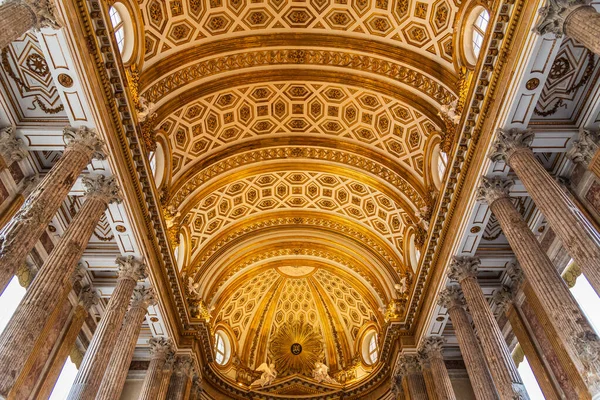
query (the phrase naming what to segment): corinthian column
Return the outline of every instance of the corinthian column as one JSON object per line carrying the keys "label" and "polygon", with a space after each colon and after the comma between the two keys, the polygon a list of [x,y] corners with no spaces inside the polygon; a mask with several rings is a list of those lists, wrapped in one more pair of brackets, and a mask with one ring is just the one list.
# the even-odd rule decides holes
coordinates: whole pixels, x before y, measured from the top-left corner
{"label": "corinthian column", "polygon": [[417,356],[409,355],[405,355],[400,357],[398,362],[397,375],[402,376],[403,384],[407,389],[411,400],[428,400],[425,382],[421,371],[421,367]]}
{"label": "corinthian column", "polygon": [[116,287],[108,303],[105,313],[96,329],[95,333],[82,361],[81,365],[67,400],[86,400],[95,398],[117,340],[120,328],[130,300],[137,282],[145,277],[145,265],[130,255],[129,257],[118,257],[116,261],[119,266],[119,276]]}
{"label": "corinthian column", "polygon": [[566,250],[580,266],[596,292],[600,295],[600,238],[589,222],[535,157],[529,146],[535,135],[532,131],[522,131],[513,129],[508,131],[499,131],[497,140],[493,147],[490,157],[493,161],[503,160],[513,169],[525,187],[537,206],[547,219],[553,230],[562,242]]}
{"label": "corinthian column", "polygon": [[591,5],[591,0],[548,0],[547,5],[539,10],[541,18],[535,29],[540,35],[551,33],[558,37],[566,35],[582,44],[587,48],[593,52],[600,55],[600,15]]}
{"label": "corinthian column", "polygon": [[577,140],[573,141],[573,145],[566,155],[570,160],[577,164],[581,164],[586,169],[588,169],[594,156],[599,149],[600,139],[600,132],[585,129],[581,129]]}
{"label": "corinthian column", "polygon": [[460,283],[467,305],[471,312],[492,377],[501,400],[529,399],[522,380],[512,359],[511,355],[501,331],[477,282],[477,271],[480,261],[471,257],[455,257],[451,265],[449,275],[450,279],[456,280]]}
{"label": "corinthian column", "polygon": [[[201,379],[199,375],[195,374],[192,380],[190,393],[189,400],[197,400],[201,398]],[[434,399],[429,399],[432,400]]]}
{"label": "corinthian column", "polygon": [[78,302],[71,314],[70,320],[60,340],[58,347],[54,353],[45,371],[45,375],[41,377],[42,382],[37,389],[32,398],[46,399],[49,398],[55,386],[64,365],[76,342],[76,340],[89,313],[90,308],[98,303],[99,298],[95,289],[90,286],[84,286],[81,290],[78,297]]}
{"label": "corinthian column", "polygon": [[174,356],[172,340],[162,337],[158,337],[149,339],[150,351],[152,356],[138,400],[154,400],[158,399],[164,368],[168,358]]}
{"label": "corinthian column", "polygon": [[23,34],[32,29],[38,30],[44,27],[51,27],[57,29],[60,27],[54,15],[54,7],[51,0],[6,0],[0,6],[0,25],[2,28],[0,31],[0,49],[5,47],[13,41],[21,37]]}
{"label": "corinthian column", "polygon": [[438,395],[437,390],[435,383],[435,379],[432,373],[430,361],[425,357],[420,355],[419,359],[426,388],[427,394],[429,400],[440,400]]}
{"label": "corinthian column", "polygon": [[[525,276],[539,300],[546,313],[551,316],[550,320],[569,353],[592,395],[600,392],[600,342],[564,281],[532,232],[509,198],[509,190],[513,182],[504,178],[496,177],[483,178],[479,191],[480,198],[485,199],[499,222],[500,226],[517,258]],[[595,355],[589,355],[590,348]]]}
{"label": "corinthian column", "polygon": [[431,336],[424,339],[421,345],[420,351],[428,360],[431,366],[431,370],[433,376],[438,397],[441,400],[457,400],[443,359],[442,348],[444,341],[443,337],[435,337]]}
{"label": "corinthian column", "polygon": [[552,380],[532,339],[518,311],[513,302],[515,294],[513,287],[504,286],[494,294],[494,301],[501,307],[508,319],[521,348],[530,365],[535,377],[546,400],[557,400],[561,398],[558,391],[553,385]]}
{"label": "corinthian column", "polygon": [[170,400],[181,400],[186,399],[189,395],[191,381],[193,368],[193,359],[188,355],[179,355],[175,362],[173,374],[171,376],[166,398]]}
{"label": "corinthian column", "polygon": [[13,162],[17,162],[22,160],[28,156],[28,151],[22,139],[14,137],[14,128],[9,126],[9,127],[0,128],[0,169],[4,169],[10,166]]}
{"label": "corinthian column", "polygon": [[61,294],[70,288],[69,278],[73,273],[101,216],[109,203],[118,200],[118,189],[113,178],[99,176],[94,178],[85,177],[83,182],[87,192],[86,200],[81,208],[69,225],[62,238],[46,260],[22,300],[5,329],[0,336],[0,395],[6,396],[12,388],[17,378],[22,372],[26,362],[34,349],[35,344],[47,323],[50,316],[55,308],[60,304]]}
{"label": "corinthian column", "polygon": [[464,301],[462,293],[458,286],[453,285],[448,287],[440,293],[439,304],[447,309],[449,315],[456,334],[462,356],[477,400],[497,400],[498,396],[477,338],[469,320],[467,313],[464,308]]}
{"label": "corinthian column", "polygon": [[16,272],[17,268],[24,263],[27,256],[32,249],[66,197],[82,170],[88,165],[92,158],[104,158],[102,151],[104,143],[97,137],[95,132],[84,127],[76,129],[68,126],[64,131],[64,136],[66,147],[63,155],[27,199],[9,226],[0,235],[0,295]]}
{"label": "corinthian column", "polygon": [[139,287],[134,291],[131,305],[124,319],[118,339],[95,400],[111,400],[120,398],[134,352],[141,327],[149,306],[157,303],[152,288]]}

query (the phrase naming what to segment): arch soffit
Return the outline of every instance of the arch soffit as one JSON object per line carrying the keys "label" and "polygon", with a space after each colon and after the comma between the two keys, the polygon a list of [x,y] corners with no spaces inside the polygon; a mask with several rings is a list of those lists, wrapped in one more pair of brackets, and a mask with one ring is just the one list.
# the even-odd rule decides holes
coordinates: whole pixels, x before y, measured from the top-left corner
{"label": "arch soffit", "polygon": [[206,302],[211,302],[223,286],[231,279],[237,279],[237,276],[270,260],[290,261],[295,259],[310,260],[317,259],[329,264],[334,265],[346,271],[373,288],[383,302],[389,301],[394,291],[394,284],[400,282],[400,276],[395,272],[377,263],[378,259],[373,259],[371,251],[337,235],[322,232],[302,231],[295,231],[289,232],[280,232],[275,235],[271,234],[258,234],[253,237],[251,243],[246,241],[230,248],[212,263],[199,266],[190,265],[185,274],[194,276],[205,296]]}
{"label": "arch soffit", "polygon": [[[335,215],[325,215],[317,212],[302,210],[295,210],[292,214],[272,212],[248,218],[241,222],[237,222],[226,227],[218,237],[214,237],[207,241],[191,259],[190,265],[196,268],[203,266],[207,267],[226,255],[238,246],[243,247],[257,238],[257,232],[263,235],[284,235],[288,232],[312,232],[316,235],[328,235],[354,244],[353,248],[358,249],[370,255],[372,262],[383,267],[388,276],[396,276],[400,273],[412,275],[412,271],[403,261],[395,247],[377,235],[354,222]],[[197,276],[197,270],[190,274]]]}
{"label": "arch soffit", "polygon": [[387,165],[394,166],[415,185],[426,187],[424,183],[424,161],[429,141],[439,133],[441,127],[411,106],[357,87],[332,85],[326,83],[308,84],[298,81],[252,86],[239,86],[203,98],[180,108],[159,124],[160,132],[169,139],[173,162],[172,166],[173,186],[178,187],[180,181],[191,174],[190,169],[197,170],[227,155],[259,146],[281,143],[289,144],[292,139],[300,145],[315,145],[328,148],[344,148],[376,160],[383,158]]}

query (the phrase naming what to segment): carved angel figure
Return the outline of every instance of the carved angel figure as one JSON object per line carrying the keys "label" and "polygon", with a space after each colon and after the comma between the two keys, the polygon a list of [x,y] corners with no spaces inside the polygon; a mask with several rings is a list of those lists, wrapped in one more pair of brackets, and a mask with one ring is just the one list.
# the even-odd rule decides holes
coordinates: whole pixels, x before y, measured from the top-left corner
{"label": "carved angel figure", "polygon": [[193,277],[188,277],[188,290],[191,296],[196,299],[200,299],[201,298],[200,287],[200,283],[196,282],[195,283]]}
{"label": "carved angel figure", "polygon": [[461,116],[457,113],[458,101],[456,100],[454,101],[448,105],[442,105],[441,108],[441,114],[445,115],[446,116],[455,124],[457,124],[460,120]]}
{"label": "carved angel figure", "polygon": [[154,113],[155,108],[155,104],[152,102],[147,101],[143,96],[140,96],[139,101],[139,103],[138,118],[140,122],[144,122],[148,117],[150,115]]}
{"label": "carved angel figure", "polygon": [[394,286],[397,292],[401,295],[406,293],[408,289],[408,285],[407,278],[408,277],[404,276],[400,279],[400,283],[395,284],[395,286]]}
{"label": "carved angel figure", "polygon": [[313,377],[316,381],[320,383],[323,382],[333,384],[337,384],[338,382],[336,381],[328,375],[329,368],[326,364],[319,362],[318,361],[315,365],[315,369],[312,371]]}
{"label": "carved angel figure", "polygon": [[259,385],[262,387],[269,385],[274,381],[277,376],[277,371],[275,370],[275,366],[272,362],[269,366],[267,363],[263,363],[255,370],[262,372],[261,378],[253,382],[252,385]]}

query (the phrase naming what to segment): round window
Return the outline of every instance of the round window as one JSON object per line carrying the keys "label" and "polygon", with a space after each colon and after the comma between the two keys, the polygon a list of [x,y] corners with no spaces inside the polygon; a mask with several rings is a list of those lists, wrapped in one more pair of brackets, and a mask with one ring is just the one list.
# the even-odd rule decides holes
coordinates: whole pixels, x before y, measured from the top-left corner
{"label": "round window", "polygon": [[365,362],[369,365],[375,364],[378,360],[379,353],[378,342],[378,336],[376,331],[372,330],[366,334],[363,340],[362,348],[363,358]]}
{"label": "round window", "polygon": [[479,6],[472,11],[467,22],[466,38],[464,38],[465,53],[468,63],[475,65],[481,52],[485,36],[490,20],[490,13],[483,7]]}
{"label": "round window", "polygon": [[221,331],[217,331],[215,335],[215,361],[220,365],[225,365],[229,360],[231,353],[231,347],[230,342],[228,336],[225,332]]}
{"label": "round window", "polygon": [[120,3],[116,3],[111,7],[109,9],[109,16],[112,24],[116,42],[122,57],[123,62],[125,63],[129,62],[133,54],[134,43],[133,40],[133,24],[129,12],[124,4]]}

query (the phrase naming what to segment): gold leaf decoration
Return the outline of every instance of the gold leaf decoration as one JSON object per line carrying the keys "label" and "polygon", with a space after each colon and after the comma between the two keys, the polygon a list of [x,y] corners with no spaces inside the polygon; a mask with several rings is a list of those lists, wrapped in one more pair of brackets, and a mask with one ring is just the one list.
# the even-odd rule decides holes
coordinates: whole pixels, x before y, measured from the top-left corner
{"label": "gold leaf decoration", "polygon": [[[294,374],[302,374],[310,377],[315,364],[323,359],[323,345],[321,339],[321,335],[313,330],[312,326],[301,322],[285,323],[274,335],[270,345],[270,353],[273,361],[280,376],[286,376]],[[301,349],[297,345],[301,345]]]}

